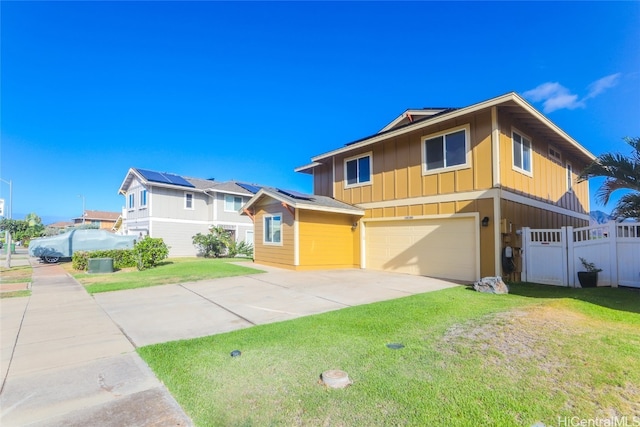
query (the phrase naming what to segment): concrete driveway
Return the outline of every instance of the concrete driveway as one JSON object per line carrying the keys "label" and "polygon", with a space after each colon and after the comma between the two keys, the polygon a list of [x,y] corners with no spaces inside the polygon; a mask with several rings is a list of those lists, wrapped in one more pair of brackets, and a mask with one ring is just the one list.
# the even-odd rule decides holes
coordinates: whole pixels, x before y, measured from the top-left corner
{"label": "concrete driveway", "polygon": [[114,292],[95,294],[94,298],[136,347],[175,340],[193,338],[226,332],[260,324],[271,323],[358,305],[393,299],[457,286],[454,282],[431,278],[358,269],[299,272],[256,266],[268,272],[260,274]]}

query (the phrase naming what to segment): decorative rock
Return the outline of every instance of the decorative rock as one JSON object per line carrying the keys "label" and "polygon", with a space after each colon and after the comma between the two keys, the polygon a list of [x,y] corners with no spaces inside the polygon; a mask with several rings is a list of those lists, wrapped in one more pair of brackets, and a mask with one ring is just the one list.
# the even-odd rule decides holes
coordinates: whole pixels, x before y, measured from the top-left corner
{"label": "decorative rock", "polygon": [[327,387],[334,388],[344,388],[352,384],[351,380],[349,378],[347,373],[343,371],[339,370],[329,370],[321,373],[321,378],[323,382]]}
{"label": "decorative rock", "polygon": [[241,355],[241,351],[239,350],[233,350],[230,354],[231,357],[239,357]]}
{"label": "decorative rock", "polygon": [[506,284],[502,280],[502,278],[498,276],[499,277],[488,277],[482,278],[479,282],[475,282],[473,286],[475,290],[479,292],[499,294],[508,294],[509,290]]}

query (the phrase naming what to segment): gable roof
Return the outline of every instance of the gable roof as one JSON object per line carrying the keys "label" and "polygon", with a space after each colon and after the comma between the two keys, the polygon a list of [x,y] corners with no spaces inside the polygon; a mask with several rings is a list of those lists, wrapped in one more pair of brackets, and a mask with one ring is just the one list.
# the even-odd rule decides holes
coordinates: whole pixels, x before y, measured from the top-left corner
{"label": "gable roof", "polygon": [[[86,220],[97,220],[112,221],[116,221],[121,214],[118,212],[101,211],[89,210],[84,210],[84,218]],[[83,219],[83,217],[79,217],[77,218],[73,218],[79,220]]]}
{"label": "gable roof", "polygon": [[262,187],[242,208],[242,214],[246,214],[244,209],[249,209],[260,201],[267,197],[272,198],[296,209],[311,210],[325,212],[347,214],[361,216],[365,213],[363,209],[341,202],[329,197],[317,195],[312,195],[270,187]]}
{"label": "gable roof", "polygon": [[118,191],[119,194],[126,194],[127,190],[136,177],[146,186],[154,186],[207,193],[208,192],[217,192],[231,194],[250,196],[255,194],[240,186],[238,182],[234,181],[218,182],[211,179],[205,179],[183,176],[171,173],[153,171],[145,169],[135,168],[130,168]]}
{"label": "gable roof", "polygon": [[[588,163],[595,160],[595,156],[516,93],[512,92],[462,108],[454,109],[426,109],[434,114],[424,114],[421,118],[411,121],[405,120],[407,112],[397,118],[379,132],[373,135],[348,143],[342,147],[316,156],[311,159],[312,163],[293,169],[297,172],[311,173],[312,169],[319,165],[321,161],[343,153],[362,148],[387,139],[475,112],[494,107],[498,107],[525,124],[527,126],[543,134],[550,143],[561,141],[568,145],[572,154],[582,158]],[[406,110],[410,112],[420,110]]]}

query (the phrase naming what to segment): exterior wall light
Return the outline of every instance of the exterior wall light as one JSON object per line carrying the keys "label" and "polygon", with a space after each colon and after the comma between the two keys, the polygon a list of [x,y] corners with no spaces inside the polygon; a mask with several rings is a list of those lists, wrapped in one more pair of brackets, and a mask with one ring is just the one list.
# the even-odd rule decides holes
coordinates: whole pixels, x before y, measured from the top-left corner
{"label": "exterior wall light", "polygon": [[486,216],[482,219],[481,223],[483,227],[487,227],[489,224],[489,218],[490,217]]}

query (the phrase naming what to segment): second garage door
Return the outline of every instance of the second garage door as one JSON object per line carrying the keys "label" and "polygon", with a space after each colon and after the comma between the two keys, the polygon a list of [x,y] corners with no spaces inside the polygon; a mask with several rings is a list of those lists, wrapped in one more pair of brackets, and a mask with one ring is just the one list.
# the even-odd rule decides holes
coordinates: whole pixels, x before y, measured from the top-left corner
{"label": "second garage door", "polygon": [[479,280],[479,245],[477,235],[478,229],[475,217],[462,217],[459,218],[382,221],[371,221],[366,223],[365,232],[365,244],[366,268],[467,281]]}

